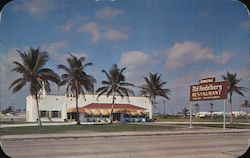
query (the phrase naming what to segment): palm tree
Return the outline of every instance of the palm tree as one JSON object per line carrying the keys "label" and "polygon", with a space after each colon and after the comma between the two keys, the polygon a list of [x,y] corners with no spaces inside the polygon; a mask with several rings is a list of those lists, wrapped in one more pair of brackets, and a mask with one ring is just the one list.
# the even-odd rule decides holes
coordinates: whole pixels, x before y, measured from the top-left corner
{"label": "palm tree", "polygon": [[38,125],[42,127],[42,125],[39,113],[39,101],[38,103],[39,95],[39,91],[42,89],[43,85],[46,91],[50,91],[50,83],[47,81],[51,81],[58,84],[60,80],[60,77],[52,70],[48,68],[44,68],[44,66],[48,60],[49,56],[47,52],[40,52],[38,47],[36,50],[31,47],[28,51],[28,53],[24,51],[24,52],[17,50],[21,57],[22,61],[22,63],[20,63],[16,61],[12,62],[15,64],[15,68],[11,70],[14,71],[22,75],[22,77],[12,82],[9,88],[10,90],[11,88],[13,93],[17,92],[21,89],[28,83],[30,84],[30,94],[34,97],[35,97],[37,109],[38,121]]}
{"label": "palm tree", "polygon": [[247,116],[247,120],[248,118],[249,109],[250,105],[249,102],[246,98],[244,101],[240,106],[244,108],[246,108]]}
{"label": "palm tree", "polygon": [[84,61],[85,63],[86,58],[84,57],[77,58],[77,57],[71,54],[68,54],[71,56],[67,58],[67,61],[69,65],[69,67],[67,67],[61,64],[58,65],[58,69],[61,69],[65,71],[65,73],[61,75],[61,79],[60,86],[66,85],[67,84],[66,92],[67,94],[70,90],[75,96],[75,101],[77,113],[77,125],[80,125],[79,111],[78,106],[78,102],[79,94],[85,94],[85,90],[92,93],[94,92],[94,84],[96,81],[94,77],[90,75],[89,75],[85,72],[85,68],[94,64],[90,63],[83,64]]}
{"label": "palm tree", "polygon": [[199,113],[200,107],[201,106],[197,103],[196,103],[193,105],[195,108],[196,113]]}
{"label": "palm tree", "polygon": [[123,73],[124,72],[126,68],[119,69],[115,63],[108,72],[106,70],[102,70],[102,72],[106,75],[107,79],[102,81],[102,85],[104,85],[104,86],[97,89],[96,92],[98,94],[97,99],[103,94],[106,94],[108,98],[111,94],[112,95],[112,99],[111,116],[111,124],[113,121],[113,109],[115,102],[115,95],[118,95],[122,97],[123,98],[124,96],[129,97],[130,93],[132,95],[134,95],[134,91],[127,87],[133,87],[135,86],[131,83],[126,82],[126,79]]}
{"label": "palm tree", "polygon": [[156,107],[156,97],[159,96],[163,97],[169,100],[169,98],[168,96],[171,91],[170,89],[163,88],[163,87],[167,82],[162,81],[161,77],[162,76],[157,74],[159,73],[154,74],[150,73],[148,78],[146,77],[144,77],[144,79],[146,83],[139,87],[140,89],[141,87],[141,92],[140,90],[141,95],[148,97],[151,103],[153,108],[153,112]]}
{"label": "palm tree", "polygon": [[211,101],[209,105],[210,105],[210,116],[212,120],[213,114],[214,111],[213,110],[214,105]]}
{"label": "palm tree", "polygon": [[232,101],[232,96],[233,92],[235,92],[240,95],[244,97],[243,91],[246,91],[247,89],[246,87],[242,87],[238,86],[238,85],[241,80],[237,78],[237,73],[229,73],[228,70],[226,75],[222,75],[221,77],[226,81],[228,81],[228,92],[230,99],[229,97],[229,101],[231,106],[231,115],[230,122],[233,123],[233,115],[232,110],[233,112]]}
{"label": "palm tree", "polygon": [[184,118],[188,117],[187,116],[187,114],[189,110],[185,107],[181,109],[181,112]]}

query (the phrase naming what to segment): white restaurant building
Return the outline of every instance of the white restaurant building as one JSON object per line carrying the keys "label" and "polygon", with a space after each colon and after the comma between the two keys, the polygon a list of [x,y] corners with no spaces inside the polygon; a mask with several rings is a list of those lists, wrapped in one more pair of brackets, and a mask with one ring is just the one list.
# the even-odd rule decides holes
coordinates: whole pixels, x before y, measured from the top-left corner
{"label": "white restaurant building", "polygon": [[[70,122],[76,120],[76,113],[75,98],[72,94],[58,95],[47,94],[46,95],[44,91],[39,98],[39,113],[43,122],[51,121],[58,122]],[[150,102],[148,98],[140,96],[133,96],[121,98],[120,96],[116,96],[115,103],[113,113],[113,120],[123,122],[135,122],[144,121],[148,118],[152,119],[152,107]],[[80,122],[109,122],[111,117],[110,117],[112,102],[112,96],[108,97],[105,95],[100,96],[97,100],[97,95],[89,94],[79,95],[78,103],[80,115]],[[37,122],[38,117],[37,113],[37,109],[36,102],[35,98],[31,96],[27,96],[26,101],[26,122]]]}

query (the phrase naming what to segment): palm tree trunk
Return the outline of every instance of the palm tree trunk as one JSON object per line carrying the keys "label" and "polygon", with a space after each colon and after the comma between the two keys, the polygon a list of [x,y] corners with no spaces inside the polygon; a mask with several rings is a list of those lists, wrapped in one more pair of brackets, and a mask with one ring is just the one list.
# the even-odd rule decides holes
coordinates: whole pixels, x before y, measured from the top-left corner
{"label": "palm tree trunk", "polygon": [[152,97],[152,102],[151,100],[152,104],[152,109],[154,115],[156,109],[155,106],[155,97]]}
{"label": "palm tree trunk", "polygon": [[229,103],[230,101],[231,110],[230,123],[233,124],[233,115],[232,111],[233,113],[232,100],[232,93],[230,93],[230,98]]}
{"label": "palm tree trunk", "polygon": [[109,123],[113,123],[113,111],[115,100],[115,92],[113,92],[113,97],[111,111],[111,122]]}
{"label": "palm tree trunk", "polygon": [[210,106],[211,110],[210,108],[211,112],[211,117],[210,115],[211,118],[210,119],[214,118],[213,117],[213,109],[212,105],[210,105],[211,107]]}
{"label": "palm tree trunk", "polygon": [[76,103],[77,117],[77,125],[80,125],[80,119],[79,114],[78,101],[78,91],[76,87],[76,94],[75,95],[76,99]]}
{"label": "palm tree trunk", "polygon": [[38,121],[37,119],[38,123],[38,126],[42,126],[42,123],[40,117],[39,110],[39,106],[38,97],[36,93],[35,96],[35,97],[37,109]]}

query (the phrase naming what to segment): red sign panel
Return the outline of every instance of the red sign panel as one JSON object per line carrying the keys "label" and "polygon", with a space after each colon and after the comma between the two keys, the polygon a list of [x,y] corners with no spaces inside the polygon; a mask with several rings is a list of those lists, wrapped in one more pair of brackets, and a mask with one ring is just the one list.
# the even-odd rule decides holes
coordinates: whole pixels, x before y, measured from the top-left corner
{"label": "red sign panel", "polygon": [[195,85],[191,85],[190,88],[190,101],[194,101],[209,100],[226,99],[227,99],[227,89],[228,83],[227,81],[224,81],[220,82],[214,82],[202,83]]}

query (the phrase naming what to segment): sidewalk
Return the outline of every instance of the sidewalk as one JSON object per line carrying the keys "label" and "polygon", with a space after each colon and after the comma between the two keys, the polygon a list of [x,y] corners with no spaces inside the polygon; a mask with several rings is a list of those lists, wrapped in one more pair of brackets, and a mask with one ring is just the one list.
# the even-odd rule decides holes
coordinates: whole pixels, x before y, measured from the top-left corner
{"label": "sidewalk", "polygon": [[[166,121],[164,122],[156,122],[154,123],[163,124],[190,124],[190,122],[178,122]],[[192,124],[219,124],[217,125],[221,124],[222,126],[223,122],[194,122],[193,120]],[[240,123],[236,122],[238,123],[233,123],[235,124],[250,125],[250,123],[246,123],[245,121],[244,123],[238,122]],[[226,122],[226,124],[230,124],[230,122]]]}
{"label": "sidewalk", "polygon": [[198,129],[192,128],[194,129],[188,129],[184,131],[157,131],[137,132],[105,132],[99,133],[101,132],[83,133],[67,133],[47,134],[37,134],[17,135],[11,135],[1,136],[1,141],[8,141],[25,140],[44,139],[65,139],[69,138],[74,139],[80,138],[107,137],[116,137],[135,136],[149,136],[178,135],[182,135],[211,134],[223,134],[242,133],[249,133],[250,129],[228,129],[224,130],[220,129]]}

